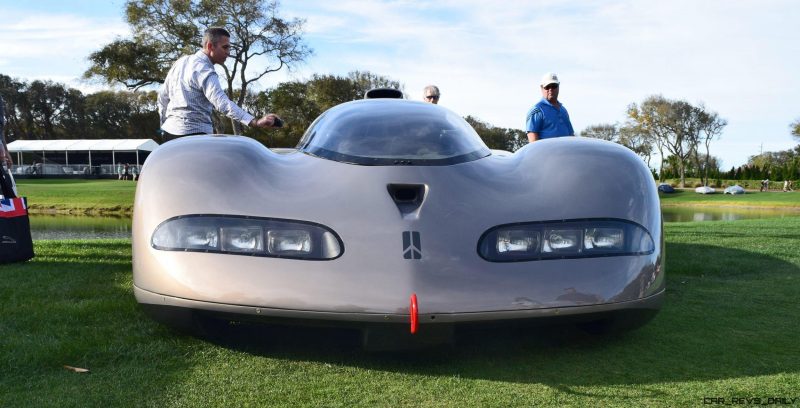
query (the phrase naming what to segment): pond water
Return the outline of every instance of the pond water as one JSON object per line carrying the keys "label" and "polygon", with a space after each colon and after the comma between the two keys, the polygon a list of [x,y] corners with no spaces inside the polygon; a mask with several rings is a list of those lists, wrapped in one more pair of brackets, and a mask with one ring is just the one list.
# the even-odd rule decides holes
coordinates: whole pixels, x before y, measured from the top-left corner
{"label": "pond water", "polygon": [[796,217],[800,216],[800,211],[793,209],[760,209],[728,207],[721,208],[719,207],[712,208],[704,207],[662,207],[662,213],[664,222],[681,222],[704,221],[728,221],[744,219],[776,218],[791,217]]}
{"label": "pond water", "polygon": [[[131,238],[131,217],[56,215],[32,214],[30,217],[32,236],[34,240],[87,239],[110,238]],[[789,209],[757,209],[690,207],[663,207],[662,212],[665,222],[713,221],[764,218],[771,218],[794,217],[800,216],[800,211]]]}
{"label": "pond water", "polygon": [[30,214],[31,234],[34,240],[92,239],[107,238],[131,238],[131,217],[92,216],[58,215]]}

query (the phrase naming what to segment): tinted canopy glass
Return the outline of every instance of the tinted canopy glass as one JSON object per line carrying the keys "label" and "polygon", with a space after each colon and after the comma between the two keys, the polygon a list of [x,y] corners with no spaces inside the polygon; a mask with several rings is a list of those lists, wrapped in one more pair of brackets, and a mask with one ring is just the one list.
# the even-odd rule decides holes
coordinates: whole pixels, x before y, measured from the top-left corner
{"label": "tinted canopy glass", "polygon": [[460,117],[447,109],[430,104],[400,100],[376,99],[346,103],[332,108],[319,117],[310,127],[301,140],[298,148],[310,154],[331,160],[366,165],[446,165],[466,162],[488,156],[490,151],[469,124]]}

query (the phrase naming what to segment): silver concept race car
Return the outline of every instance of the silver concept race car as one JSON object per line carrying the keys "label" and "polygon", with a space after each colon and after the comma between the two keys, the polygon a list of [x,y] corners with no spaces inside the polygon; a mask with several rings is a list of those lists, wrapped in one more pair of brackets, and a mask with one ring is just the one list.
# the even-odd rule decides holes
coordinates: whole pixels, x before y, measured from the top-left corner
{"label": "silver concept race car", "polygon": [[340,104],[321,115],[309,128],[296,149],[277,153],[246,137],[220,135],[188,137],[166,143],[149,156],[137,188],[133,224],[133,269],[135,297],[152,317],[176,327],[190,329],[207,319],[347,326],[364,330],[366,341],[389,338],[413,343],[446,338],[458,326],[491,323],[519,324],[568,319],[588,327],[631,328],[645,323],[658,312],[665,294],[662,222],[657,189],[649,170],[635,154],[620,145],[599,140],[571,137],[537,141],[512,154],[494,154],[462,118],[439,105],[395,99],[370,99]]}

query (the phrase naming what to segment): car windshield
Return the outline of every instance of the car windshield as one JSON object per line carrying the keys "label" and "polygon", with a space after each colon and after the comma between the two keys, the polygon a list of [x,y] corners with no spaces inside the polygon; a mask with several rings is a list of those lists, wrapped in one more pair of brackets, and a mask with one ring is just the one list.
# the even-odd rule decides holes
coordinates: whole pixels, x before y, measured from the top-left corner
{"label": "car windshield", "polygon": [[491,152],[472,128],[465,120],[447,109],[429,104],[400,100],[374,99],[347,103],[332,108],[319,117],[309,128],[298,145],[299,149],[315,156],[343,162],[366,165],[446,165],[466,162],[488,156]]}

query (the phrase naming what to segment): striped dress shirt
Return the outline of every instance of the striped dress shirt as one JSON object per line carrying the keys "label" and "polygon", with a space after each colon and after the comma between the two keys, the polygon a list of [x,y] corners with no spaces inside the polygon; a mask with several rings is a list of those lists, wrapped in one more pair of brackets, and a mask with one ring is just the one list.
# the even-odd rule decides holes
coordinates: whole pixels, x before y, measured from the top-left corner
{"label": "striped dress shirt", "polygon": [[199,133],[212,134],[213,130],[211,113],[213,108],[231,118],[240,122],[246,126],[255,118],[231,101],[221,87],[218,76],[210,59],[205,53],[199,51],[194,54],[179,58],[172,67],[158,93],[158,100],[161,128],[168,133],[175,135],[185,135]]}

